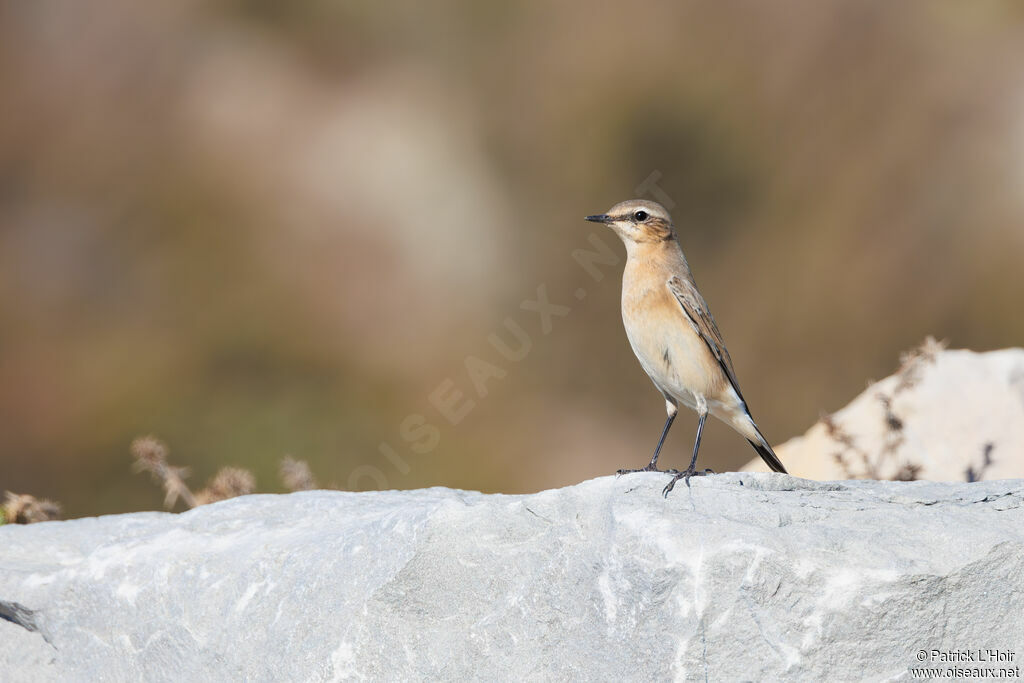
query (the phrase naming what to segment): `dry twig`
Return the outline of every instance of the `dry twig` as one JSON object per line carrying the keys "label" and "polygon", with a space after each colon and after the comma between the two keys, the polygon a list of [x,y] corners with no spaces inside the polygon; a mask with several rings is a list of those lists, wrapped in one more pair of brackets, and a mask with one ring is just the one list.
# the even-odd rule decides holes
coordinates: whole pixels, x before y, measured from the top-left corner
{"label": "dry twig", "polygon": [[256,487],[256,481],[253,473],[245,469],[234,467],[224,467],[212,478],[207,487],[196,494],[196,504],[201,505],[253,493]]}
{"label": "dry twig", "polygon": [[192,508],[197,505],[196,498],[184,482],[189,473],[189,469],[185,467],[176,467],[169,464],[167,458],[169,451],[166,445],[154,436],[136,438],[131,444],[130,449],[135,461],[133,468],[136,472],[146,471],[151,473],[154,480],[161,483],[165,492],[165,499],[164,504],[167,509],[173,508],[179,496],[188,507]]}
{"label": "dry twig", "polygon": [[0,508],[7,523],[18,524],[29,524],[53,520],[59,518],[61,508],[59,504],[46,499],[38,499],[31,495],[25,494],[16,494],[7,490],[4,503]]}
{"label": "dry twig", "polygon": [[304,461],[295,459],[290,456],[286,456],[280,463],[279,472],[280,479],[285,487],[292,492],[317,489],[318,486],[308,464]]}

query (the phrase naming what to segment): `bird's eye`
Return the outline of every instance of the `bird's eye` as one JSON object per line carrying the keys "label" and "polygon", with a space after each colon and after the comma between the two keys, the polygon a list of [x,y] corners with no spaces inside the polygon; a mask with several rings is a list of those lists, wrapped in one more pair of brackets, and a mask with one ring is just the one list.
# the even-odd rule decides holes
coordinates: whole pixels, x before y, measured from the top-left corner
{"label": "bird's eye", "polygon": [[638,222],[645,222],[649,218],[649,214],[643,210],[638,210],[633,215],[634,219]]}

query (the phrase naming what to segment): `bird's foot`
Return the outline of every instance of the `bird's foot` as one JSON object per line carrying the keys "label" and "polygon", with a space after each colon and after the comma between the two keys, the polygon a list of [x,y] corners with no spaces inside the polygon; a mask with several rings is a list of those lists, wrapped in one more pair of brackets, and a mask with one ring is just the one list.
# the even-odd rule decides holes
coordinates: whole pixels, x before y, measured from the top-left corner
{"label": "bird's foot", "polygon": [[617,470],[616,475],[619,476],[626,474],[642,472],[653,472],[671,474],[675,475],[679,473],[679,471],[674,469],[662,470],[657,468],[656,465],[649,464],[643,468],[633,469],[627,469],[625,468]]}
{"label": "bird's foot", "polygon": [[698,471],[692,467],[682,472],[675,471],[673,478],[665,487],[663,491],[663,496],[667,498],[667,496],[673,489],[679,478],[684,480],[688,489],[690,486],[690,478],[696,476],[704,476],[715,473],[712,469],[707,468],[702,471]]}

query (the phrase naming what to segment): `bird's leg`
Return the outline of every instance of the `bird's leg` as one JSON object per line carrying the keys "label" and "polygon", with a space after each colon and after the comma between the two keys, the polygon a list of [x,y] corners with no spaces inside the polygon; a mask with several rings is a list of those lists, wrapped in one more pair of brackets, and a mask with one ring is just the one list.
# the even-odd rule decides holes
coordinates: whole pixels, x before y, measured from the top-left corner
{"label": "bird's leg", "polygon": [[668,493],[673,490],[675,484],[681,477],[689,488],[690,484],[690,478],[693,476],[703,476],[711,471],[709,470],[698,472],[695,469],[703,428],[708,412],[706,404],[702,404],[701,407],[695,441],[691,461],[686,471],[674,474],[673,478],[666,486],[663,491],[663,495],[667,497]]}
{"label": "bird's leg", "polygon": [[[667,413],[667,418],[665,424],[651,461],[646,467],[638,469],[621,469],[616,472],[619,475],[636,472],[661,472],[657,468],[657,462],[661,449],[678,411],[674,403],[666,401]],[[675,470],[668,470],[668,472],[675,472]]]}

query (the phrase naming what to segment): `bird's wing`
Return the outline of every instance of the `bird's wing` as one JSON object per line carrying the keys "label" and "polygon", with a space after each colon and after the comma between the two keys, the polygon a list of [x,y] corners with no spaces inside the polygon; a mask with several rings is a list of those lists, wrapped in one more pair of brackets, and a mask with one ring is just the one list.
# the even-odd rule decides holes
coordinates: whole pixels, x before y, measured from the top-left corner
{"label": "bird's wing", "polygon": [[703,298],[693,283],[688,279],[672,276],[666,283],[669,290],[678,302],[696,333],[701,337],[727,377],[739,397],[743,400],[730,356],[715,322]]}

